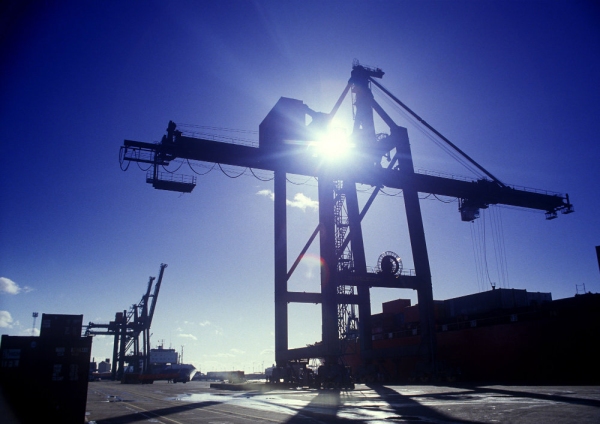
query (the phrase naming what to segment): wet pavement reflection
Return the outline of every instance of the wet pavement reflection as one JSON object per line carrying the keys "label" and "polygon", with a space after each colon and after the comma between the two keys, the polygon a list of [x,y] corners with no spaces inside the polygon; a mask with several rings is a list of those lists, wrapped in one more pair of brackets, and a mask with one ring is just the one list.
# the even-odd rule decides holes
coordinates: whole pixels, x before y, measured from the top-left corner
{"label": "wet pavement reflection", "polygon": [[374,424],[396,422],[447,423],[563,423],[567,422],[590,423],[600,422],[600,386],[579,387],[440,385],[421,386],[403,385],[357,385],[353,391],[294,389],[232,391],[211,389],[206,382],[193,382],[185,384],[124,385],[112,382],[93,382],[88,393],[88,422],[99,424],[120,424],[144,421],[185,424],[194,422],[233,423],[263,422],[278,423],[324,423],[337,422]]}

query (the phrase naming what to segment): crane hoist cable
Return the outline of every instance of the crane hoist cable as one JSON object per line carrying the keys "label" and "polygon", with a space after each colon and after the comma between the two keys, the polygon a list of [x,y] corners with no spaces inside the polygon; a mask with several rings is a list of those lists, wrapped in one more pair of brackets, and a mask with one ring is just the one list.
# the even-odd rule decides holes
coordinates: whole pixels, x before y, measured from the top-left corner
{"label": "crane hoist cable", "polygon": [[[495,288],[498,285],[503,288],[509,288],[508,268],[506,258],[506,252],[502,220],[498,210],[492,205],[488,210],[482,211],[481,220],[474,222],[472,227],[470,227],[478,286],[480,291],[486,291],[488,288],[488,284]],[[496,284],[492,281],[490,269],[495,262]],[[494,258],[494,262],[490,262],[488,257],[491,250],[487,245],[493,246]],[[488,232],[488,225],[490,229]]]}

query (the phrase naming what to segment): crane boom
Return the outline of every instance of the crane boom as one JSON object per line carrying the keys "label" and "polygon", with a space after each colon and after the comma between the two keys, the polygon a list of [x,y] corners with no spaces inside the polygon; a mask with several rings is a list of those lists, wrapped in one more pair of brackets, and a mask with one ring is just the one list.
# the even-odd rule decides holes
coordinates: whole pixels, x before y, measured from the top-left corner
{"label": "crane boom", "polygon": [[162,281],[165,268],[168,266],[164,263],[160,265],[160,270],[157,282],[155,286],[154,292],[152,296],[152,301],[148,315],[147,328],[150,328],[152,322],[158,296]]}
{"label": "crane boom", "polygon": [[[358,183],[376,186],[382,184],[388,188],[404,189],[409,186],[421,193],[440,195],[462,199],[461,204],[466,219],[469,210],[485,208],[491,205],[505,205],[545,211],[548,218],[555,217],[557,212],[568,213],[574,211],[568,195],[514,187],[486,179],[469,180],[415,173],[408,178],[404,173],[396,169],[355,167],[352,171],[352,179]],[[128,140],[124,140],[123,148],[123,159],[133,161],[147,161],[166,166],[172,159],[179,158],[273,171],[281,166],[281,161],[285,159],[287,171],[296,175],[314,176],[320,164],[319,159],[294,145],[284,150],[283,155],[274,155],[262,148],[251,147],[186,136],[177,132],[173,139],[165,142],[165,138],[158,144]],[[343,179],[348,170],[340,168],[334,174],[334,178]],[[149,181],[160,189],[160,180]],[[139,159],[151,156],[157,160]]]}

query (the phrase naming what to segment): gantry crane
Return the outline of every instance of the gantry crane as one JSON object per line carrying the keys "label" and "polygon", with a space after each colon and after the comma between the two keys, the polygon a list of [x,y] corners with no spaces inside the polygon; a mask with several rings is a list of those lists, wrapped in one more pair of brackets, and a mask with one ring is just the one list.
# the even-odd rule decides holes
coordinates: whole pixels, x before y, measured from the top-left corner
{"label": "gantry crane", "polygon": [[[416,351],[406,353],[419,356],[434,373],[436,344],[431,273],[418,194],[427,193],[458,198],[460,215],[463,222],[478,219],[480,209],[493,205],[508,205],[544,211],[547,219],[556,218],[558,212],[566,214],[574,211],[567,195],[521,189],[503,183],[453,144],[394,96],[378,82],[385,75],[381,69],[364,66],[355,62],[347,85],[330,113],[315,112],[300,100],[281,97],[259,126],[259,148],[237,145],[184,135],[171,120],[159,144],[126,140],[121,148],[120,163],[127,161],[144,162],[152,166],[145,179],[156,188],[190,193],[196,185],[195,178],[162,173],[158,170],[177,158],[274,171],[275,358],[278,366],[283,367],[290,362],[314,358],[324,358],[325,366],[336,367],[345,347],[339,340],[351,332],[340,324],[340,315],[346,314],[345,325],[351,330],[356,316],[346,305],[358,305],[358,337],[362,359],[367,362],[374,358],[371,341],[370,308],[370,287],[392,287],[416,290],[419,304],[421,344]],[[414,266],[414,270],[402,270],[393,254],[380,258],[381,266],[377,272],[369,272],[366,261],[361,223],[378,193],[386,187],[402,190]],[[407,129],[396,124],[375,99],[371,90],[373,84],[480,171],[485,176],[471,181],[415,172]],[[286,195],[286,177],[287,173],[318,177],[319,224],[288,271]],[[346,160],[327,162],[315,149],[319,135],[324,132],[350,90],[353,98],[354,126],[351,138],[354,145],[353,153]],[[288,348],[288,303],[321,303],[322,315],[322,342],[311,346],[293,349]],[[308,293],[288,291],[287,283],[299,262],[318,235],[321,261],[321,292]],[[358,201],[356,184],[367,184],[375,188],[361,211]],[[374,111],[389,128],[389,134],[376,134],[374,122]],[[307,115],[313,119],[306,126]]]}
{"label": "gantry crane", "polygon": [[[150,330],[164,272],[168,264],[161,264],[158,278],[152,293],[152,287],[156,277],[149,277],[146,293],[142,297],[138,304],[133,304],[130,309],[115,313],[115,320],[105,324],[99,324],[91,322],[87,325],[85,335],[114,335],[112,371],[112,379],[121,379],[126,362],[131,365],[134,373],[141,373],[149,368],[150,336]],[[140,335],[142,339],[140,347]]]}

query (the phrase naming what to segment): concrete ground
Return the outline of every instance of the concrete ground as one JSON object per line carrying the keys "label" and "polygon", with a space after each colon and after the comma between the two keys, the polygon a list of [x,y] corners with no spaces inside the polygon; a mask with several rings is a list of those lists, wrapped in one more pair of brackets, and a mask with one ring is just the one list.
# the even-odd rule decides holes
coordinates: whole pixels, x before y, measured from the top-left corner
{"label": "concrete ground", "polygon": [[172,384],[157,381],[152,385],[124,385],[117,382],[89,382],[86,419],[90,423],[107,424],[147,422],[184,424],[193,423],[257,423],[380,423],[403,422],[440,423],[600,423],[600,386],[515,386],[487,385],[357,385],[354,391],[291,389],[268,388],[264,386],[249,386],[249,390],[228,390],[211,388],[208,382],[196,382]]}

